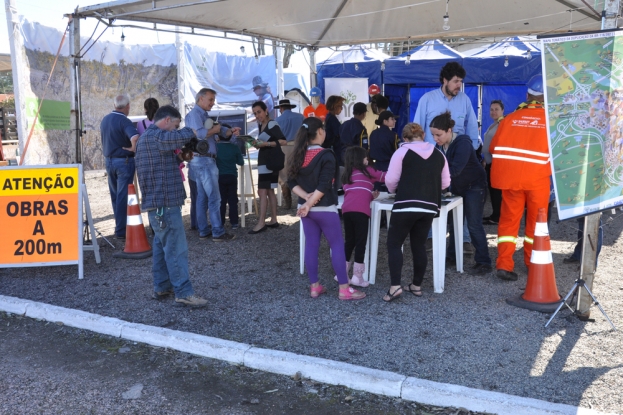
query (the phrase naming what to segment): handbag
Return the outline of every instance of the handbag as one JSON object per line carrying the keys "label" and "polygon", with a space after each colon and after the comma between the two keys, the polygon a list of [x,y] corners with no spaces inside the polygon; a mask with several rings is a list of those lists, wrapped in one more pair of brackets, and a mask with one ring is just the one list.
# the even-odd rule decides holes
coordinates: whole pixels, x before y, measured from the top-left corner
{"label": "handbag", "polygon": [[268,148],[268,156],[266,160],[266,167],[273,172],[277,172],[281,170],[285,167],[285,155],[282,150],[279,144],[275,147]]}

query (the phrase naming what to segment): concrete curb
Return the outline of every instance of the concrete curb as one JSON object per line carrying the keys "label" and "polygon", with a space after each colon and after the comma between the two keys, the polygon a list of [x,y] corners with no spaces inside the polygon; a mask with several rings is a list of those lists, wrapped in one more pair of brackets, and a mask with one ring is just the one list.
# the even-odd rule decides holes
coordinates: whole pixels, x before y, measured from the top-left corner
{"label": "concrete curb", "polygon": [[249,345],[201,335],[134,323],[90,313],[7,296],[0,295],[0,311],[53,322],[61,322],[65,325],[125,339],[229,362],[272,373],[292,375],[299,371],[303,377],[328,384],[341,385],[354,389],[431,405],[461,407],[473,411],[482,411],[504,415],[604,415],[604,413],[589,409],[500,393],[418,379],[390,372],[367,368],[345,363],[280,351],[258,348]]}

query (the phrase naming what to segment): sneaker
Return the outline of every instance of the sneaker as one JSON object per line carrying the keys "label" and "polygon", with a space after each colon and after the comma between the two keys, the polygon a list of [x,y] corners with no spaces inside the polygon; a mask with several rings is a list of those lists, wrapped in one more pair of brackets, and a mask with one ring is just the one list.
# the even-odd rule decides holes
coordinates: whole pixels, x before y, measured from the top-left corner
{"label": "sneaker", "polygon": [[427,239],[425,246],[427,252],[432,252],[433,248],[432,241],[432,239]]}
{"label": "sneaker", "polygon": [[206,239],[212,236],[212,233],[211,232],[207,232],[209,233],[205,235],[199,235],[199,239],[202,239],[200,240]]}
{"label": "sneaker", "polygon": [[497,277],[503,280],[510,281],[517,281],[518,279],[518,274],[512,271],[507,271],[502,269],[498,269],[496,273]]}
{"label": "sneaker", "polygon": [[120,240],[125,240],[126,238],[126,236],[124,235],[115,235],[115,239]]}
{"label": "sneaker", "polygon": [[471,267],[467,270],[467,273],[471,275],[485,275],[492,272],[492,270],[493,270],[491,265],[487,264],[476,263]]}
{"label": "sneaker", "polygon": [[229,241],[235,239],[235,235],[225,233],[220,236],[216,237],[213,236],[212,240],[215,242],[220,242]]}
{"label": "sneaker", "polygon": [[167,289],[169,290],[159,292],[155,291],[153,292],[152,297],[153,299],[160,300],[164,299],[170,296],[170,295],[174,295],[174,290],[172,289]]}
{"label": "sneaker", "polygon": [[194,307],[204,307],[206,306],[208,302],[207,300],[195,295],[190,295],[190,296],[183,298],[176,298],[175,301],[177,303],[183,304],[187,306]]}
{"label": "sneaker", "polygon": [[464,242],[463,247],[463,251],[464,255],[471,255],[475,252],[474,251],[472,244],[468,242]]}
{"label": "sneaker", "polygon": [[231,227],[232,230],[235,230],[239,228],[239,224],[232,224]]}

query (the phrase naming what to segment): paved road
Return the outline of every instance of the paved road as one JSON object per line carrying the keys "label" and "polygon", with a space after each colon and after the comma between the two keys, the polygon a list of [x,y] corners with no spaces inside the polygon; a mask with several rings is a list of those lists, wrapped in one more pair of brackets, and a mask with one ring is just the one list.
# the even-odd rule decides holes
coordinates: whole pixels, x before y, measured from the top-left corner
{"label": "paved road", "polygon": [[357,392],[344,388],[260,372],[222,362],[165,349],[153,347],[51,323],[0,313],[0,414],[215,414],[231,415],[262,414],[405,414],[429,415],[436,414],[468,415],[472,412],[455,408],[440,408],[423,406],[410,402]]}

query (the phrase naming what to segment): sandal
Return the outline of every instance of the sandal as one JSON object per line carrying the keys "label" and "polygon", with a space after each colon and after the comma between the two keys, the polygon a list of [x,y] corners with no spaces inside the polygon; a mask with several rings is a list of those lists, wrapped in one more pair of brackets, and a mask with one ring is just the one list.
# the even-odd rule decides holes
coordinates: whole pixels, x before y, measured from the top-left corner
{"label": "sandal", "polygon": [[358,300],[362,299],[366,297],[365,293],[357,290],[350,286],[346,288],[340,288],[339,291],[339,299],[342,300]]}
{"label": "sandal", "polygon": [[408,285],[410,286],[403,287],[403,290],[411,293],[415,296],[417,297],[421,297],[422,296],[422,292],[421,287],[418,289],[411,289],[412,286],[416,286],[413,284]]}
{"label": "sandal", "polygon": [[314,287],[315,286],[310,286],[310,295],[312,298],[316,298],[320,296],[322,294],[326,293],[326,288],[319,284],[318,286]]}
{"label": "sandal", "polygon": [[386,301],[385,297],[383,297],[383,301],[388,302],[390,302],[398,298],[402,295],[402,287],[398,287],[393,293],[390,292],[391,288],[388,290],[386,296],[390,297]]}

